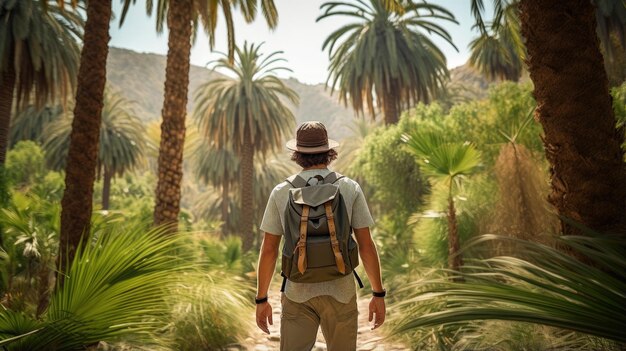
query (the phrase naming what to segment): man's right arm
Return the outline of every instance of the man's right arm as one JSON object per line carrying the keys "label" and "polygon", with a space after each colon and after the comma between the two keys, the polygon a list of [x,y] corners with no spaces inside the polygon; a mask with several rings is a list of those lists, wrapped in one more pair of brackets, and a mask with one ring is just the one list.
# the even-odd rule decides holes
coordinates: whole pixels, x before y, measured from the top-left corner
{"label": "man's right arm", "polygon": [[280,235],[265,233],[261,248],[258,265],[257,274],[257,298],[261,298],[267,296],[270,283],[275,270],[275,267],[279,252],[279,246],[281,239]]}
{"label": "man's right arm", "polygon": [[[281,236],[272,234],[266,232],[262,243],[257,270],[257,293],[256,298],[258,299],[267,297],[270,283],[273,276],[278,255]],[[257,304],[256,311],[256,322],[258,327],[266,333],[269,334],[268,322],[271,326],[273,322],[272,308],[268,301],[260,304]]]}

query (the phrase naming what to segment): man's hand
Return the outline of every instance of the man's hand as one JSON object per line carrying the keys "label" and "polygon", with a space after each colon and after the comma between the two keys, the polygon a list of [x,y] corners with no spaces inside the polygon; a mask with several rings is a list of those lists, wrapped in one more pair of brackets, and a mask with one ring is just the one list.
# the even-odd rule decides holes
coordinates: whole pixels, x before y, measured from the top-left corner
{"label": "man's hand", "polygon": [[[369,306],[369,323],[374,319],[374,324],[371,330],[373,330],[377,328],[383,324],[385,319],[386,310],[384,298],[378,297],[372,297]],[[374,317],[375,314],[375,319]]]}
{"label": "man's hand", "polygon": [[[268,301],[263,303],[256,305],[256,322],[258,327],[263,331],[269,335],[268,323],[269,321],[269,325],[273,325],[272,312],[272,308]],[[384,309],[384,304],[383,307]]]}

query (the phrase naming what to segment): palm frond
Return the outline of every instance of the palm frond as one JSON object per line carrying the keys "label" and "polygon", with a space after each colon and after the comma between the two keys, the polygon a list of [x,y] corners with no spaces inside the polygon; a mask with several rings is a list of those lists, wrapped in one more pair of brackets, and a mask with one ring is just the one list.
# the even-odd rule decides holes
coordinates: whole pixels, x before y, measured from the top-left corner
{"label": "palm frond", "polygon": [[[438,279],[422,281],[419,286],[412,284],[406,289],[420,291],[399,305],[407,312],[395,332],[399,332],[441,325],[456,325],[479,320],[506,320],[541,324],[575,331],[623,342],[626,338],[623,332],[626,328],[626,280],[624,275],[626,271],[625,247],[618,238],[598,236],[591,237],[571,236],[560,238],[560,245],[584,257],[590,264],[581,261],[561,251],[542,244],[492,235],[484,235],[472,241],[468,247],[495,241],[514,241],[528,258],[524,259],[507,256],[478,260],[467,264],[461,275],[467,282],[460,284]],[[428,305],[435,308],[428,311]]]}
{"label": "palm frond", "polygon": [[19,1],[5,1],[0,4],[0,60],[0,72],[5,73],[9,68],[13,70],[16,78],[15,92],[18,109],[23,109],[32,101],[38,108],[42,108],[47,102],[65,101],[76,85],[80,52],[79,42],[82,38],[84,21],[79,11],[68,11],[58,4],[46,4],[49,1],[21,0]]}
{"label": "palm frond", "polygon": [[362,1],[354,3],[331,1],[321,5],[322,14],[318,17],[318,21],[334,16],[348,17],[354,21],[339,28],[328,36],[323,45],[323,50],[328,50],[330,61],[327,83],[333,91],[338,89],[340,101],[353,107],[358,113],[362,113],[366,105],[373,116],[374,104],[384,110],[387,122],[395,122],[401,109],[419,101],[428,102],[442,87],[448,76],[444,54],[424,32],[441,38],[454,47],[451,36],[438,22],[443,20],[456,23],[453,14],[442,7],[430,4],[396,1],[384,3],[376,0]]}

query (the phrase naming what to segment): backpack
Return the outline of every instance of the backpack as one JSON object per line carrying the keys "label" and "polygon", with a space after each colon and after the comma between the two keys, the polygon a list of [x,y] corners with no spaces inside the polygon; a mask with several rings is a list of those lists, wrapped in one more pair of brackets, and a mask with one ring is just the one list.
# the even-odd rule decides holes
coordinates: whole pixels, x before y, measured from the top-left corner
{"label": "backpack", "polygon": [[[292,187],[289,191],[289,197],[285,210],[284,234],[285,240],[282,252],[281,274],[284,278],[281,291],[284,291],[286,280],[301,283],[312,283],[328,281],[340,278],[352,272],[362,288],[362,282],[354,270],[359,264],[357,244],[352,235],[352,231],[346,207],[337,182],[345,176],[332,172],[325,177],[318,175],[307,180],[297,175],[291,176],[286,180]],[[316,185],[309,184],[313,178],[317,180]]]}

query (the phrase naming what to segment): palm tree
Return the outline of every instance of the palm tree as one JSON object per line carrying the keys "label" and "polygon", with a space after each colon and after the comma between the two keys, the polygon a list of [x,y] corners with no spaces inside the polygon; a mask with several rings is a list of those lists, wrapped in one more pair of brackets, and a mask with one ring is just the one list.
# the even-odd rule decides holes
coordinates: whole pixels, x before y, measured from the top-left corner
{"label": "palm tree", "polygon": [[[132,101],[126,99],[120,93],[106,89],[104,99],[104,106],[102,112],[99,141],[97,167],[97,174],[103,176],[102,209],[107,210],[109,206],[111,179],[116,175],[121,175],[135,167],[143,159],[145,140],[143,132],[144,128],[141,121],[135,114]],[[47,130],[45,140],[46,160],[50,168],[61,170],[65,168],[72,120],[71,115],[65,114],[60,120],[53,123]]]}
{"label": "palm tree", "polygon": [[289,69],[273,65],[284,60],[276,57],[280,52],[274,52],[263,58],[259,51],[260,46],[245,43],[243,48],[236,48],[236,57],[234,65],[230,64],[226,56],[217,61],[214,68],[227,70],[237,78],[222,77],[208,82],[199,87],[194,96],[195,108],[193,115],[200,124],[202,132],[219,147],[229,145],[240,158],[241,176],[241,199],[242,219],[240,223],[240,235],[242,235],[243,249],[248,250],[252,247],[253,209],[253,170],[255,153],[264,154],[278,147],[285,135],[293,130],[295,123],[294,115],[280,98],[285,98],[292,103],[297,104],[299,99],[296,93],[275,76],[276,71]]}
{"label": "palm tree", "polygon": [[[453,46],[452,39],[448,33],[433,20],[443,20],[457,23],[452,13],[439,6],[425,3],[415,3],[401,4],[397,1],[370,0],[368,5],[365,1],[351,2],[326,2],[321,7],[323,13],[318,17],[317,21],[334,16],[348,16],[357,21],[345,25],[328,36],[323,45],[323,50],[328,49],[330,60],[328,82],[332,90],[339,89],[339,98],[346,106],[349,100],[356,112],[363,112],[366,105],[370,113],[374,118],[374,100],[383,113],[386,124],[397,123],[401,109],[419,101],[428,102],[441,88],[448,75],[445,56],[433,42],[419,30],[425,30],[442,38]],[[394,3],[399,7],[393,12],[387,5]]]}
{"label": "palm tree", "polygon": [[[527,62],[531,80],[534,84],[534,96],[537,101],[536,119],[543,126],[546,156],[550,164],[552,190],[549,199],[563,218],[569,218],[595,230],[602,232],[617,230],[625,225],[626,215],[626,170],[623,160],[624,155],[620,147],[625,137],[615,129],[616,120],[612,109],[607,77],[596,31],[596,14],[593,3],[587,0],[560,1],[520,0],[520,21],[528,56]],[[562,234],[580,234],[580,229],[566,221],[561,221]],[[480,19],[483,0],[472,0],[473,12]],[[616,7],[623,10],[623,3],[618,0],[595,0],[598,7],[611,3],[621,5]],[[494,0],[496,10],[502,11],[502,0]]]}
{"label": "palm tree", "polygon": [[491,25],[490,31],[483,31],[480,36],[474,39],[470,44],[471,55],[469,59],[470,64],[491,80],[499,79],[504,80],[518,81],[522,73],[525,56],[525,52],[521,37],[517,3],[507,6],[501,19],[501,23]]}
{"label": "palm tree", "polygon": [[[68,151],[65,182],[66,186],[62,200],[61,229],[58,261],[59,271],[64,272],[72,261],[76,250],[85,232],[89,232],[92,212],[92,203],[93,187],[98,156],[99,132],[106,77],[106,63],[108,54],[109,26],[112,13],[111,0],[87,1],[86,8],[87,20],[85,26],[83,44],[77,81],[74,115]],[[62,0],[56,0],[60,6],[66,3]],[[75,6],[78,0],[71,3]]]}
{"label": "palm tree", "polygon": [[45,9],[43,3],[48,0],[22,0],[20,1],[0,1],[0,92],[0,165],[4,164],[6,155],[13,103],[16,99],[18,109],[25,109],[32,96],[38,108],[43,108],[46,101],[65,99],[75,86],[80,50],[78,42],[82,35],[83,21],[78,13],[64,11],[60,6],[50,5]]}
{"label": "palm tree", "polygon": [[221,196],[220,200],[221,204],[222,236],[226,236],[228,233],[229,223],[233,223],[229,219],[230,200],[231,186],[233,182],[238,183],[236,179],[239,174],[239,160],[230,146],[226,145],[220,147],[203,136],[198,136],[193,143],[191,154],[193,158],[195,177],[207,184],[209,184],[216,188],[221,188]]}
{"label": "palm tree", "polygon": [[415,154],[423,172],[433,178],[436,182],[435,186],[442,188],[447,192],[448,206],[447,216],[448,220],[448,268],[458,272],[463,263],[460,253],[460,242],[457,227],[454,197],[454,189],[461,186],[462,179],[474,172],[480,164],[480,155],[476,148],[470,143],[451,142],[444,140],[442,132],[437,134],[431,133],[404,135],[403,139],[407,144],[411,152]]}
{"label": "palm tree", "polygon": [[[221,7],[227,25],[229,53],[232,62],[235,42],[232,15],[232,9],[238,6],[249,23],[255,18],[257,9],[256,0],[212,0],[208,1],[194,0],[157,0],[156,4],[157,14],[156,25],[159,32],[163,30],[163,25],[166,19],[169,32],[168,42],[169,46],[166,67],[166,76],[164,88],[164,103],[162,111],[161,140],[159,149],[158,168],[158,182],[156,190],[156,202],[153,221],[157,225],[166,223],[171,224],[177,223],[180,206],[180,186],[182,178],[182,163],[185,134],[185,120],[189,79],[190,54],[192,38],[192,27],[197,27],[200,22],[209,38],[209,44],[213,48],[218,15],[218,7]],[[263,14],[270,28],[276,27],[278,17],[273,0],[265,0],[260,3]],[[153,1],[147,1],[147,11],[151,14]],[[128,4],[123,12],[122,20],[127,9]]]}
{"label": "palm tree", "polygon": [[29,105],[27,108],[21,111],[12,119],[11,124],[9,143],[9,147],[11,148],[18,142],[24,140],[31,140],[43,145],[43,138],[44,132],[49,124],[54,121],[63,114],[65,108],[61,105],[47,106],[41,109],[36,107],[35,105]]}

